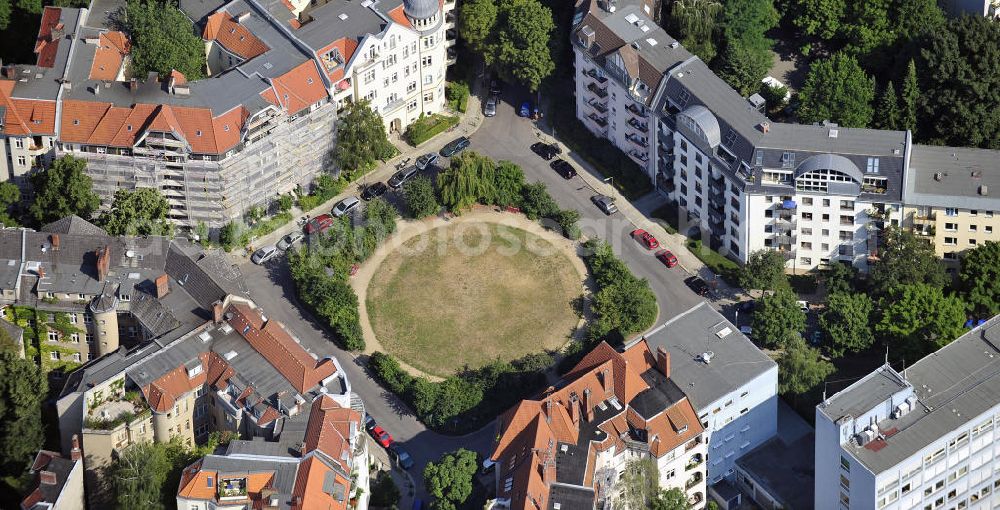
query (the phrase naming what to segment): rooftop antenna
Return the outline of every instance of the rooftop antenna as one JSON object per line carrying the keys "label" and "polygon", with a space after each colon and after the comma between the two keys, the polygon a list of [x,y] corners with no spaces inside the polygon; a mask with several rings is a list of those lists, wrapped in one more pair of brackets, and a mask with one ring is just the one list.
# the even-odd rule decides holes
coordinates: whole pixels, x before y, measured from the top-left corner
{"label": "rooftop antenna", "polygon": [[885,348],[885,365],[888,365],[888,358],[889,348],[888,343]]}

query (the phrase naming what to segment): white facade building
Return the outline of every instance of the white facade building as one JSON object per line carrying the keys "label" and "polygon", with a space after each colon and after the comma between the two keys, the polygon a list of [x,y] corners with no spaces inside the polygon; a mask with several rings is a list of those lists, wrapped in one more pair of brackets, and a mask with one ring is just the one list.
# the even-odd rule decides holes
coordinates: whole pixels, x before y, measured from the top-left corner
{"label": "white facade building", "polygon": [[1000,318],[995,317],[900,373],[886,365],[822,402],[816,409],[815,509],[937,510],[983,509],[1000,507],[1000,447],[994,437],[1000,416]]}
{"label": "white facade building", "polygon": [[[705,301],[646,334],[645,339],[651,349],[664,348],[670,353],[672,378],[688,397],[697,413],[707,437],[707,476],[709,485],[725,478],[732,479],[736,460],[774,436],[777,431],[777,365]],[[702,355],[711,352],[711,356]]]}

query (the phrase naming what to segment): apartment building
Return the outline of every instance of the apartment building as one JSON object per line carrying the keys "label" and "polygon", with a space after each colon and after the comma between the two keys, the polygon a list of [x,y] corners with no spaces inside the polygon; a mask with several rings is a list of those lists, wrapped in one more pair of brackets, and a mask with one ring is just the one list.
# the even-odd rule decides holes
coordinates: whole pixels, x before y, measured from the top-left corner
{"label": "apartment building", "polygon": [[949,15],[956,17],[964,15],[983,16],[990,18],[1000,18],[1000,0],[944,0],[941,5]]}
{"label": "apartment building", "polygon": [[224,454],[213,454],[200,459],[184,470],[177,492],[177,510],[211,510],[245,504],[253,508],[288,508],[292,510],[318,509],[339,510],[367,508],[370,497],[368,489],[370,478],[368,448],[362,425],[363,412],[342,406],[330,395],[319,395],[313,401],[307,414],[295,419],[305,427],[298,432],[284,432],[279,442],[237,440],[230,443]]}
{"label": "apartment building", "polygon": [[[204,251],[184,241],[152,236],[141,238],[114,237],[79,217],[71,216],[44,226],[37,231],[22,229],[0,229],[0,307],[8,308],[5,315],[36,334],[43,366],[65,371],[126,346],[131,347],[149,339],[176,336],[205,320],[192,310],[209,310],[214,302],[222,300],[228,295],[246,297],[246,286],[239,271],[217,253]],[[68,452],[70,435],[64,435],[62,448]]]}
{"label": "apartment building", "polygon": [[85,510],[85,501],[82,452],[76,439],[68,457],[64,457],[59,453],[41,449],[34,459],[29,469],[29,474],[34,477],[30,490],[20,502],[20,510]]}
{"label": "apartment building", "polygon": [[651,459],[657,464],[660,488],[678,488],[685,492],[692,507],[700,509],[706,504],[704,431],[687,396],[672,376],[671,354],[661,348],[654,353],[646,342],[638,342],[620,354],[604,342],[584,357],[564,378],[566,382],[557,389],[551,387],[540,399],[523,401],[499,418],[496,444],[491,459],[496,462],[496,499],[489,502],[487,508],[523,509],[548,508],[552,509],[625,508],[621,478],[627,463],[634,459]]}
{"label": "apartment building", "polygon": [[[914,146],[909,132],[846,128],[827,122],[811,126],[772,122],[762,112],[765,105],[759,96],[742,97],[648,18],[643,2],[615,0],[581,4],[571,36],[575,55],[577,117],[595,135],[610,140],[644,170],[656,189],[678,204],[681,226],[687,235],[699,234],[712,249],[744,263],[752,252],[765,248],[782,252],[789,272],[808,271],[840,262],[866,271],[869,262],[877,259],[882,229],[903,223],[904,186],[936,166],[960,174],[982,174],[982,163],[996,159],[994,151]],[[962,206],[961,194],[956,192],[943,207]]]}
{"label": "apartment building", "polygon": [[346,3],[236,0],[179,3],[205,39],[209,78],[190,81],[176,70],[166,76],[128,77],[130,42],[107,18],[125,4],[119,0],[94,0],[89,9],[46,7],[40,28],[36,64],[5,66],[0,86],[0,180],[13,179],[28,190],[27,175],[46,166],[54,156],[72,155],[83,159],[105,207],[118,189],[156,188],[169,200],[171,221],[189,228],[202,222],[215,230],[253,207],[270,205],[278,196],[309,186],[320,171],[336,171],[330,154],[335,146],[337,113],[349,100],[368,99],[385,120],[387,129],[399,132],[421,115],[443,110],[445,68],[455,60],[454,0],[440,4],[431,0]]}
{"label": "apartment building", "polygon": [[988,241],[1000,241],[1000,151],[949,147],[913,145],[913,161],[904,183],[904,225],[933,244],[936,254],[944,260],[949,272],[953,273],[959,268],[962,254]]}
{"label": "apartment building", "polygon": [[777,364],[760,350],[731,323],[707,302],[703,302],[651,331],[628,346],[647,343],[650,349],[663,349],[670,355],[672,380],[682,389],[696,412],[707,444],[707,477],[709,486],[724,479],[733,481],[737,460],[777,434]]}
{"label": "apartment building", "polygon": [[886,364],[843,390],[825,399],[816,407],[815,480],[815,509],[944,509],[948,510],[996,508],[1000,503],[1000,466],[996,461],[1000,454],[994,435],[1000,415],[1000,397],[997,376],[1000,371],[1000,317],[995,317],[900,372]]}

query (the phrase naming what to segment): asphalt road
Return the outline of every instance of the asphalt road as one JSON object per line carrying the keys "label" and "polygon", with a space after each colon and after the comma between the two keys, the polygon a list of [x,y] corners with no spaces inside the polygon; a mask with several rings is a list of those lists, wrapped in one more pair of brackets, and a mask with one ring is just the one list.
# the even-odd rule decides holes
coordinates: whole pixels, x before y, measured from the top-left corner
{"label": "asphalt road", "polygon": [[[582,215],[580,225],[587,236],[597,236],[610,242],[614,250],[629,266],[636,275],[649,280],[660,307],[657,325],[695,305],[701,298],[688,289],[683,281],[689,275],[679,267],[668,269],[648,250],[628,235],[636,227],[621,214],[607,216],[592,204],[590,197],[598,193],[581,178],[564,179],[549,167],[548,162],[531,152],[529,146],[541,136],[528,119],[518,118],[509,102],[501,102],[496,117],[488,118],[472,137],[471,149],[499,160],[508,160],[522,166],[528,181],[543,182],[560,207],[577,209]],[[427,430],[400,400],[376,383],[361,365],[361,358],[339,348],[307,311],[298,305],[291,278],[283,257],[277,257],[262,267],[247,262],[241,266],[253,299],[267,314],[289,326],[301,340],[306,349],[321,356],[333,355],[340,361],[355,392],[365,401],[367,411],[414,457],[415,465],[410,471],[417,485],[417,497],[425,497],[420,474],[427,461],[435,460],[443,453],[462,447],[487,455],[491,452],[495,431],[492,425],[463,437],[446,436]],[[399,205],[398,195],[390,190],[384,198]]]}

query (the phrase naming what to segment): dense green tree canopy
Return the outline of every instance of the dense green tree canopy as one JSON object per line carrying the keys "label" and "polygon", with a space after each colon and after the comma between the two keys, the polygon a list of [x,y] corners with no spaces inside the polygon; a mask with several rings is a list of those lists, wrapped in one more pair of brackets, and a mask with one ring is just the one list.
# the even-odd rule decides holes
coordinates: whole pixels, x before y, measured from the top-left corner
{"label": "dense green tree canopy", "polygon": [[525,184],[524,172],[520,167],[509,161],[502,160],[497,163],[494,176],[494,190],[493,204],[502,206],[519,204],[522,190]]}
{"label": "dense green tree canopy", "polygon": [[921,49],[917,67],[920,82],[922,122],[920,128],[922,138],[933,142],[959,146],[963,145],[996,149],[1000,149],[1000,87],[1000,24],[983,16],[963,16],[948,21],[944,28],[928,34],[920,45]]}
{"label": "dense green tree canopy", "polygon": [[670,4],[669,14],[666,24],[672,35],[677,38],[684,47],[707,63],[713,60],[717,52],[714,40],[717,23],[723,10],[723,6],[720,2],[713,0],[676,0]]}
{"label": "dense green tree canopy", "polygon": [[349,180],[374,168],[378,160],[385,160],[393,156],[396,150],[387,137],[382,118],[371,107],[367,100],[347,102],[337,121],[337,144],[334,154],[337,164],[341,171],[346,173],[345,178]]}
{"label": "dense green tree canopy", "polygon": [[41,446],[44,438],[44,427],[41,417],[41,408],[42,400],[47,392],[47,380],[33,360],[20,358],[18,351],[11,349],[0,350],[0,464],[10,471],[17,471],[26,466]]}
{"label": "dense green tree canopy", "polygon": [[29,215],[39,226],[74,214],[88,220],[100,205],[100,199],[92,190],[93,183],[91,178],[84,173],[86,161],[69,156],[64,156],[53,162],[50,168],[32,175],[31,180],[35,194],[33,202],[28,211]]}
{"label": "dense green tree canopy", "polygon": [[467,500],[472,492],[472,482],[477,470],[477,462],[476,453],[463,448],[444,455],[436,462],[428,462],[424,469],[423,476],[426,489],[429,494],[435,498],[434,509],[445,509],[454,508]]}
{"label": "dense green tree canopy", "polygon": [[19,223],[10,214],[14,206],[20,202],[21,196],[20,190],[17,185],[9,181],[5,181],[0,184],[0,223],[5,227],[10,227],[15,226]]}
{"label": "dense green tree canopy", "polygon": [[858,273],[857,269],[850,265],[841,263],[831,264],[823,273],[824,288],[828,296],[837,293],[849,293],[854,291],[854,281]]}
{"label": "dense green tree canopy", "polygon": [[763,51],[738,42],[728,46],[722,53],[718,67],[718,75],[742,95],[749,95],[756,92],[760,89],[762,79],[770,69],[773,63],[773,55],[769,49]]}
{"label": "dense green tree canopy", "polygon": [[796,13],[793,19],[794,24],[808,35],[830,40],[841,30],[841,24],[847,13],[847,0],[792,0]]}
{"label": "dense green tree canopy", "polygon": [[829,120],[846,127],[867,127],[871,122],[873,114],[872,104],[875,94],[875,81],[863,71],[856,58],[845,53],[836,53],[829,58],[813,61],[811,65],[805,82],[799,94],[801,103],[798,112],[800,119],[805,122],[817,122]]}
{"label": "dense green tree canopy", "polygon": [[157,189],[149,188],[140,188],[135,190],[121,189],[117,190],[110,209],[101,215],[98,222],[110,235],[120,236],[169,235],[173,229],[167,218],[169,206],[166,200]]}
{"label": "dense green tree canopy", "polygon": [[498,13],[497,3],[492,0],[470,0],[460,3],[459,33],[473,51],[483,54],[488,57],[492,57],[491,49],[492,39]]}
{"label": "dense green tree canopy", "polygon": [[493,184],[492,180],[495,170],[495,163],[489,158],[472,151],[465,151],[452,158],[449,167],[438,173],[437,180],[443,205],[453,212],[459,212],[470,207],[481,199],[492,195]]}
{"label": "dense green tree canopy", "polygon": [[461,5],[460,32],[472,50],[481,54],[488,65],[496,68],[502,76],[521,82],[534,91],[555,68],[552,56],[551,36],[555,28],[555,22],[550,9],[537,0],[472,0]]}
{"label": "dense green tree canopy", "polygon": [[779,348],[790,336],[799,335],[805,329],[806,321],[805,315],[797,303],[797,297],[790,288],[782,288],[769,295],[765,296],[759,300],[753,318],[753,337],[769,348]]}
{"label": "dense green tree canopy", "polygon": [[655,296],[650,288],[647,280],[633,277],[602,288],[594,295],[592,308],[598,318],[592,326],[595,335],[600,337],[614,330],[618,331],[624,336],[641,331],[652,325],[656,318],[658,311]]}
{"label": "dense green tree canopy", "polygon": [[440,211],[440,206],[437,200],[434,187],[432,181],[427,176],[419,176],[405,183],[403,187],[403,192],[407,207],[410,217],[418,219],[436,214]]}
{"label": "dense green tree canopy", "polygon": [[878,101],[876,111],[879,113],[875,116],[873,124],[875,128],[890,130],[898,130],[902,128],[902,124],[901,113],[899,107],[899,103],[893,82],[889,81],[883,90],[881,95]]}
{"label": "dense green tree canopy", "polygon": [[[661,490],[657,497],[651,501],[650,510],[690,510],[692,507],[688,500],[688,496],[678,487],[665,490]],[[710,500],[706,510],[712,510],[710,505],[715,503]]]}
{"label": "dense green tree canopy", "polygon": [[196,80],[204,77],[206,68],[206,56],[204,42],[195,31],[195,27],[189,18],[171,2],[162,2],[158,0],[129,0],[119,20],[131,42],[131,75],[144,80],[150,72],[157,72],[161,77],[165,77],[173,70],[178,70],[189,80]]}
{"label": "dense green tree canopy", "polygon": [[761,88],[761,81],[770,69],[774,58],[771,49],[774,43],[764,34],[777,24],[779,17],[772,0],[731,0],[726,2],[723,17],[723,36],[725,49],[718,67],[718,74],[745,97],[756,92]]}
{"label": "dense green tree canopy", "polygon": [[620,508],[635,509],[650,508],[659,495],[659,473],[657,465],[654,459],[647,457],[639,457],[627,461],[618,483],[621,483],[622,503]]}
{"label": "dense green tree canopy", "polygon": [[768,249],[761,249],[751,253],[746,264],[740,269],[739,278],[740,286],[745,290],[774,290],[788,285],[788,280],[785,274],[785,260],[781,253]]}
{"label": "dense green tree canopy", "polygon": [[833,364],[822,359],[818,350],[808,346],[803,338],[798,333],[790,333],[785,342],[785,350],[778,359],[779,393],[801,394],[810,390],[828,377],[834,370]]}
{"label": "dense green tree canopy", "polygon": [[918,85],[915,62],[910,60],[907,67],[907,71],[904,79],[899,110],[899,129],[910,130],[913,135],[916,136],[917,130],[919,106],[921,93]]}
{"label": "dense green tree canopy", "polygon": [[876,331],[890,346],[890,351],[896,356],[903,356],[909,364],[948,344],[962,334],[964,330],[963,326],[966,319],[964,302],[956,296],[946,295],[941,288],[924,283],[911,283],[896,286],[890,294],[882,298],[880,305],[882,316],[880,322],[876,326]]}
{"label": "dense green tree canopy", "polygon": [[859,352],[873,345],[874,339],[870,325],[870,317],[873,310],[873,301],[865,294],[836,293],[828,296],[826,308],[819,319],[820,327],[830,343],[830,354],[834,357],[839,357],[848,352]]}
{"label": "dense green tree canopy", "polygon": [[959,274],[959,283],[967,301],[972,310],[984,318],[1000,313],[1000,242],[988,241],[965,253],[962,258],[962,265]]}
{"label": "dense green tree canopy", "polygon": [[884,295],[898,285],[917,283],[926,283],[939,288],[944,287],[947,281],[947,276],[941,261],[937,258],[932,245],[908,231],[897,227],[889,227],[883,231],[883,239],[878,254],[878,260],[870,270],[871,287],[876,295]]}

